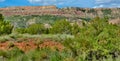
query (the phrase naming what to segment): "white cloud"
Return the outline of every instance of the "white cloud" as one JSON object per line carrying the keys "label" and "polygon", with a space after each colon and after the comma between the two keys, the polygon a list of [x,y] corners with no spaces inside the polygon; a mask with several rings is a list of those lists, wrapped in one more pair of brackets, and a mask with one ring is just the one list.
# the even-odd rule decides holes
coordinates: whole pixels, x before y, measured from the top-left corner
{"label": "white cloud", "polygon": [[111,4],[112,7],[116,7],[120,8],[120,4],[116,4],[115,3]]}
{"label": "white cloud", "polygon": [[[52,5],[50,4],[54,5],[59,2],[56,1],[58,0],[28,0],[30,3],[34,4],[38,3],[36,4],[48,5]],[[61,2],[60,1],[60,3],[61,3]]]}
{"label": "white cloud", "polygon": [[104,7],[104,5],[99,5],[99,7]]}
{"label": "white cloud", "polygon": [[114,7],[119,8],[120,8],[120,5],[110,4],[112,5],[97,5],[92,8],[114,8],[112,7],[116,8]]}
{"label": "white cloud", "polygon": [[101,8],[105,6],[103,5],[99,5],[97,6],[92,7],[94,8]]}
{"label": "white cloud", "polygon": [[96,4],[107,3],[113,1],[111,0],[95,0]]}
{"label": "white cloud", "polygon": [[51,2],[56,2],[56,0],[27,0],[31,3],[40,3]]}
{"label": "white cloud", "polygon": [[120,0],[95,0],[96,4],[100,4],[109,3],[120,3]]}
{"label": "white cloud", "polygon": [[103,7],[120,7],[120,0],[95,0],[95,2],[96,6],[94,7],[102,7],[103,4]]}
{"label": "white cloud", "polygon": [[6,0],[0,0],[0,2],[4,2]]}
{"label": "white cloud", "polygon": [[[30,3],[35,4],[48,5],[62,5],[70,3],[72,3],[76,0],[28,0]],[[78,0],[78,1],[79,1],[80,0]]]}

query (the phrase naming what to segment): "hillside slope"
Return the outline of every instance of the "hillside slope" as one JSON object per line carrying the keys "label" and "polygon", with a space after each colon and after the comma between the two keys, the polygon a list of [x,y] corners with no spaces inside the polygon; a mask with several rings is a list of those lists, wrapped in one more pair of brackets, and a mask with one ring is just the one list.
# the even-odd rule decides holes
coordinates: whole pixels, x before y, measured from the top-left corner
{"label": "hillside slope", "polygon": [[120,17],[119,11],[120,13],[120,8],[93,8],[95,9],[90,8],[86,8],[72,7],[60,8],[60,9],[55,6],[22,6],[20,7],[12,7],[0,8],[0,14],[1,12],[4,16],[8,16],[21,15],[56,15],[68,17],[85,17],[83,18],[88,17],[92,18],[97,16],[102,17],[107,16],[111,18],[116,18]]}

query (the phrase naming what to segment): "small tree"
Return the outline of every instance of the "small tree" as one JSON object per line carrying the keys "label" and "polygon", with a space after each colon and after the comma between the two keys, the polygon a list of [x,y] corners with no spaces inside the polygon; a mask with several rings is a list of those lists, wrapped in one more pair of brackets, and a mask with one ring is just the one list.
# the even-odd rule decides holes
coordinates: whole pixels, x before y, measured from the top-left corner
{"label": "small tree", "polygon": [[10,34],[12,32],[13,26],[8,22],[4,21],[4,16],[3,18],[2,14],[0,14],[0,35],[5,34]]}
{"label": "small tree", "polygon": [[50,31],[51,33],[56,34],[71,34],[71,29],[72,27],[68,21],[64,20],[59,20],[61,21],[56,21],[53,25],[51,30]]}
{"label": "small tree", "polygon": [[32,34],[40,34],[44,33],[45,28],[44,27],[42,24],[33,24],[29,26],[26,30],[27,33]]}
{"label": "small tree", "polygon": [[77,23],[74,23],[72,27],[72,34],[75,35],[79,33],[80,29],[80,28]]}

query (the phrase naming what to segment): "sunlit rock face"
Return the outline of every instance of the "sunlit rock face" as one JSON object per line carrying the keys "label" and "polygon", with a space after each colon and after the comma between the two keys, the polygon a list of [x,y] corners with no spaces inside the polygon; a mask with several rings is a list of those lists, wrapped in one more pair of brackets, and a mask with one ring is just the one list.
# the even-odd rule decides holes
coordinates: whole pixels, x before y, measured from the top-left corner
{"label": "sunlit rock face", "polygon": [[73,17],[76,18],[74,17],[78,18],[76,17],[81,18],[93,18],[97,16],[98,17],[102,17],[106,16],[114,18],[116,18],[120,17],[119,11],[120,13],[120,8],[97,8],[91,9],[93,8],[87,8],[73,7],[58,8],[57,7],[53,5],[54,6],[26,6],[16,7],[12,7],[0,8],[0,14],[1,12],[4,16],[8,16],[21,15],[53,15],[62,16],[69,17],[69,18]]}
{"label": "sunlit rock face", "polygon": [[36,15],[49,14],[55,14],[53,13],[58,11],[58,10],[56,6],[24,6],[22,7],[10,7],[4,8],[0,8],[0,13],[1,13],[5,16],[19,15]]}
{"label": "sunlit rock face", "polygon": [[115,19],[109,20],[109,24],[120,24],[120,18]]}

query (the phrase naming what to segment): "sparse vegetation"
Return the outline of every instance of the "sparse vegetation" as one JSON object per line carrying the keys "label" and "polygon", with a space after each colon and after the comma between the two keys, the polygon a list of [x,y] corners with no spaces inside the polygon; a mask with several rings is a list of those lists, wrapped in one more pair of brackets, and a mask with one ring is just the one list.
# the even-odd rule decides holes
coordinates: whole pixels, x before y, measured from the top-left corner
{"label": "sparse vegetation", "polygon": [[[50,28],[45,28],[45,27],[42,23],[36,22],[38,23],[26,24],[27,21],[25,21],[25,27],[17,27],[14,25],[15,29],[14,27],[13,29],[11,25],[10,31],[12,29],[15,31],[8,33],[4,33],[8,35],[5,35],[1,34],[0,39],[0,60],[7,61],[119,61],[120,59],[120,38],[119,40],[120,34],[120,26],[114,24],[114,25],[108,23],[108,18],[101,18],[97,17],[88,21],[83,21],[83,23],[81,27],[80,27],[78,23],[72,22],[73,24],[70,22],[64,19],[56,20],[52,23]],[[0,23],[4,23],[3,19],[0,20],[2,20]],[[8,22],[7,24],[3,24],[6,25],[10,25]],[[5,30],[9,29],[10,28],[5,28]],[[32,16],[35,17],[37,16]],[[47,17],[46,20],[48,19]],[[15,21],[11,22],[12,23]],[[2,18],[1,16],[0,18]],[[0,29],[1,30],[2,27]]]}

